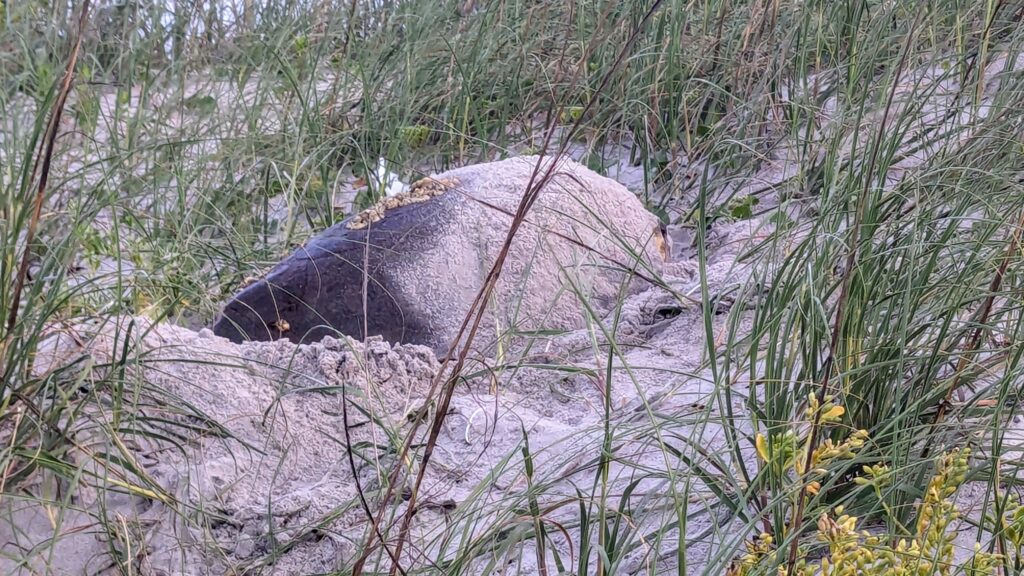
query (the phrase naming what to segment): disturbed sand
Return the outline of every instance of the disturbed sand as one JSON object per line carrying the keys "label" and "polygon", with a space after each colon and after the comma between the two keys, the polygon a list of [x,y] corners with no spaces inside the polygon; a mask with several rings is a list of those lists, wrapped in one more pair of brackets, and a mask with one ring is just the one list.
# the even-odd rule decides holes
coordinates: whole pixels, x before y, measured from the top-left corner
{"label": "disturbed sand", "polygon": [[[129,347],[127,383],[159,390],[167,405],[145,402],[131,410],[138,421],[158,416],[192,431],[176,439],[136,436],[126,450],[141,471],[126,474],[127,482],[154,491],[127,493],[108,483],[107,490],[79,490],[59,524],[54,556],[35,560],[65,574],[110,570],[109,533],[98,529],[97,510],[111,523],[126,522],[146,545],[134,559],[145,574],[220,573],[270,563],[268,554],[277,549],[268,573],[285,574],[328,572],[349,566],[356,545],[365,536],[366,515],[359,503],[359,489],[374,502],[383,478],[396,463],[393,443],[410,430],[410,416],[432,403],[428,393],[440,366],[429,348],[328,338],[319,344],[296,346],[288,342],[234,344],[209,332],[125,318],[56,334],[41,351],[38,371],[86,354],[96,366],[82,365],[82,370],[99,370]],[[639,465],[665,469],[665,458],[643,431],[664,418],[695,418],[706,410],[711,386],[702,375],[704,349],[700,307],[656,287],[624,300],[618,322],[622,356],[612,360],[612,381],[603,381],[608,360],[593,329],[540,337],[510,352],[503,367],[493,358],[472,358],[465,372],[479,375],[458,385],[423,484],[407,561],[410,567],[443,556],[452,544],[438,539],[456,526],[482,534],[496,522],[517,526],[507,503],[521,499],[526,488],[522,450],[525,434],[534,460],[534,481],[547,483],[546,500],[592,482],[593,464],[601,445],[604,392],[609,394],[619,453],[630,464],[613,465],[612,486],[624,486]],[[7,514],[19,520],[17,534],[5,523],[0,539],[27,550],[54,535],[53,524],[39,505],[7,501]],[[711,280],[723,311],[731,306],[748,270],[733,261],[735,243],[722,242]],[[717,523],[713,507],[693,480],[694,519],[687,531],[698,536]],[[678,293],[694,295],[698,281],[692,265],[679,262],[666,277]],[[657,482],[645,482],[634,492],[637,502],[651,506],[647,520],[653,526],[662,521]],[[631,561],[634,569],[654,560],[662,550],[640,547]],[[716,444],[713,426],[700,432],[705,448]],[[77,456],[84,469],[93,468],[85,451]],[[717,314],[715,328],[724,329],[727,314]],[[693,561],[699,561],[702,546],[695,540]],[[743,223],[734,232],[749,233],[751,223]]]}

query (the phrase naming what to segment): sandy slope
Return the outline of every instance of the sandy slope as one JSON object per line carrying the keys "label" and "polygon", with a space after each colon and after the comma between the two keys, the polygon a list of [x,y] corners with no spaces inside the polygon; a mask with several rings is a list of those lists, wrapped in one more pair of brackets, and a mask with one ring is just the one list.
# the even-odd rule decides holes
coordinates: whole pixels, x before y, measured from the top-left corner
{"label": "sandy slope", "polygon": [[[145,476],[126,474],[129,481],[178,499],[126,494],[115,486],[71,496],[73,506],[55,531],[61,535],[54,559],[37,558],[37,568],[48,562],[61,573],[97,572],[111,567],[106,534],[96,528],[94,514],[136,533],[136,550],[124,550],[144,573],[218,573],[264,562],[272,548],[284,546],[269,572],[285,574],[331,571],[351,562],[353,546],[365,536],[366,516],[359,503],[357,485],[375,505],[382,476],[396,463],[394,445],[411,430],[410,415],[424,405],[439,364],[428,348],[331,339],[300,347],[287,342],[233,344],[210,333],[128,319],[75,329],[75,339],[66,334],[53,338],[40,356],[39,369],[87,351],[99,365],[112,360],[123,348],[127,324],[133,323],[127,385],[160,390],[163,397],[154,402],[140,396],[135,427],[141,432],[146,417],[162,417],[193,429],[174,441],[134,434],[126,452],[145,470]],[[652,422],[690,418],[705,412],[711,385],[702,377],[703,337],[702,310],[653,288],[624,302],[617,332],[623,354],[613,360],[612,381],[605,382],[606,352],[595,352],[596,328],[548,337],[508,355],[508,366],[525,357],[530,367],[501,369],[492,358],[472,360],[466,371],[479,375],[459,385],[425,480],[406,565],[426,566],[454,544],[438,540],[444,529],[463,538],[454,527],[480,533],[498,524],[518,525],[511,511],[523,500],[522,450],[524,430],[536,465],[533,481],[547,483],[544,498],[550,500],[591,485],[602,434],[602,390],[610,390],[618,458],[613,486],[624,485],[639,466],[678,475],[679,462],[667,462],[650,430]],[[4,503],[17,525],[2,524],[0,540],[28,549],[53,535],[52,524],[38,506],[9,500]],[[650,523],[662,522],[656,504],[665,497],[663,481],[647,480],[632,495]],[[746,269],[733,267],[731,244],[708,277],[716,294],[736,286]],[[691,266],[678,264],[672,282],[681,292],[694,292],[698,281]],[[716,444],[716,431],[683,428],[708,449]],[[649,562],[665,549],[637,549],[635,562]],[[700,516],[689,526],[694,535],[713,524],[711,516]],[[704,507],[700,486],[691,482],[694,511]],[[576,505],[552,513],[570,523]],[[714,316],[715,330],[724,329],[726,314]],[[77,455],[84,468],[90,469],[88,450]],[[116,450],[110,446],[94,446],[93,453]],[[345,444],[356,447],[351,461]]]}

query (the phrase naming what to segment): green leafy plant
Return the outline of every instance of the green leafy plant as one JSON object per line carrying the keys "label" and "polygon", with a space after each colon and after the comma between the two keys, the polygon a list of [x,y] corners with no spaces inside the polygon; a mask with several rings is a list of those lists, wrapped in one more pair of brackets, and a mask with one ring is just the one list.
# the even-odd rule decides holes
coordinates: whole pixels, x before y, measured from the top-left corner
{"label": "green leafy plant", "polygon": [[431,131],[429,126],[420,124],[412,126],[403,126],[400,131],[401,138],[404,144],[411,148],[418,148],[423,146],[427,141],[430,135]]}

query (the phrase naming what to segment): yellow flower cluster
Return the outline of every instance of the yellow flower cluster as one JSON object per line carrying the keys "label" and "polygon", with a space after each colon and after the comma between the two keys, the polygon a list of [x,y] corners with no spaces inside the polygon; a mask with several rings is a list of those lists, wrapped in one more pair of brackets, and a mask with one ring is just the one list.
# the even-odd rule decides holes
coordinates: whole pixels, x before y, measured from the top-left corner
{"label": "yellow flower cluster", "polygon": [[1010,494],[1001,521],[1002,530],[1009,542],[1013,544],[1015,550],[1021,550],[1024,546],[1024,508],[1015,494]]}
{"label": "yellow flower cluster", "polygon": [[[806,472],[807,454],[809,438],[805,439],[798,450],[798,437],[792,429],[778,434],[772,434],[770,440],[760,433],[755,438],[755,447],[760,458],[778,471],[790,469],[801,476]],[[868,433],[864,430],[857,430],[842,442],[837,444],[832,439],[825,439],[814,450],[810,461],[811,469],[820,474],[826,473],[823,467],[833,460],[852,458],[868,439]],[[807,419],[813,422],[816,414],[822,426],[838,423],[845,413],[845,407],[835,403],[833,397],[825,396],[823,405],[813,392],[808,395],[808,407],[806,411]]]}
{"label": "yellow flower cluster", "polygon": [[808,396],[808,406],[805,412],[806,417],[808,421],[813,421],[816,414],[820,412],[820,422],[823,424],[837,423],[845,413],[845,408],[841,405],[835,404],[833,396],[825,396],[823,406],[819,401],[815,393],[811,392]]}
{"label": "yellow flower cluster", "polygon": [[[949,532],[950,525],[960,514],[951,499],[967,477],[969,449],[957,449],[939,457],[935,471],[919,507],[915,531],[911,538],[900,538],[893,546],[887,537],[857,530],[858,518],[844,513],[843,506],[837,506],[833,512],[820,514],[817,523],[817,536],[819,541],[827,545],[827,552],[818,563],[807,562],[803,548],[794,573],[801,576],[918,576],[934,575],[995,576],[1002,564],[1002,556],[981,551],[980,544],[976,544],[974,555],[964,564],[956,566],[953,555],[953,534]],[[747,545],[747,553],[732,564],[727,572],[727,576],[745,576],[756,573],[764,573],[765,563],[776,557],[771,535],[762,534]],[[1004,531],[1016,545],[1024,536],[1024,508],[1014,502],[1004,517]],[[880,485],[888,480],[889,470],[885,465],[865,466],[862,484]],[[778,567],[779,576],[786,574],[786,566]]]}
{"label": "yellow flower cluster", "polygon": [[766,533],[763,533],[751,541],[745,543],[747,553],[738,560],[733,562],[727,570],[726,576],[745,576],[764,561],[768,554],[774,552],[775,549],[772,536]]}

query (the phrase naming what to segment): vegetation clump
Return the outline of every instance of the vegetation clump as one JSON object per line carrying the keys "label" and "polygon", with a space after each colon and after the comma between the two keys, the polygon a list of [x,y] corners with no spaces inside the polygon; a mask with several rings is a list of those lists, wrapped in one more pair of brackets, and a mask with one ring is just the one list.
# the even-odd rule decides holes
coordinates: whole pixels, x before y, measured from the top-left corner
{"label": "vegetation clump", "polygon": [[[833,576],[903,576],[941,574],[973,576],[995,575],[1003,566],[1001,555],[982,551],[979,542],[970,558],[958,565],[954,557],[954,523],[960,519],[960,512],[953,501],[968,472],[969,449],[955,449],[936,459],[936,470],[918,507],[913,533],[905,535],[880,535],[858,528],[859,518],[845,513],[842,505],[829,512],[822,512],[816,522],[818,544],[826,547],[820,560],[810,560],[810,546],[801,546],[792,572],[782,565],[777,570],[780,576],[787,574]],[[731,576],[744,576],[764,573],[764,566],[774,563],[772,556],[777,552],[771,534],[763,533],[747,545],[747,553],[734,562],[727,573]],[[853,479],[856,484],[880,487],[886,482],[887,467],[877,465],[863,468],[864,475]]]}

